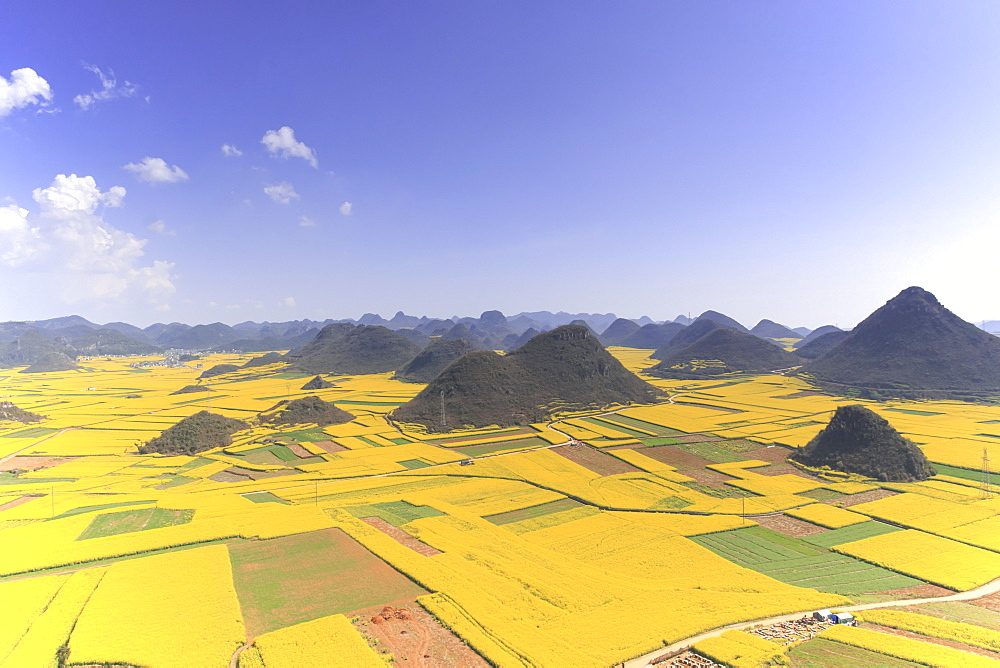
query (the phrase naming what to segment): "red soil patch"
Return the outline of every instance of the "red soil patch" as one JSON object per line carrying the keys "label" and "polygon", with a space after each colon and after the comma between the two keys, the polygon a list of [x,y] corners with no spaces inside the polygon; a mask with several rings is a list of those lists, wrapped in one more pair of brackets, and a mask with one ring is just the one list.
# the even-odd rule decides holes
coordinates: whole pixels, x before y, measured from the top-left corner
{"label": "red soil patch", "polygon": [[[885,596],[887,600],[932,598],[952,595],[956,592],[931,584],[923,584],[914,586],[878,592],[879,597]],[[921,612],[916,609],[912,609],[911,612]]]}
{"label": "red soil patch", "polygon": [[4,461],[0,461],[0,471],[23,470],[33,471],[51,467],[70,460],[66,458],[26,456],[16,456]]}
{"label": "red soil patch", "polygon": [[551,451],[568,459],[601,476],[628,473],[642,472],[640,469],[618,458],[595,449],[585,444],[559,446],[551,449]]}
{"label": "red soil patch", "polygon": [[328,453],[332,453],[349,450],[344,446],[338,444],[331,440],[325,441],[316,441],[312,444],[319,447]]}
{"label": "red soil patch", "polygon": [[978,599],[968,601],[969,603],[995,611],[1000,612],[1000,593],[994,593]]}
{"label": "red soil patch", "polygon": [[428,545],[413,537],[402,529],[393,525],[378,517],[367,517],[360,520],[377,529],[396,540],[399,543],[425,556],[431,556],[442,553],[441,551]]}
{"label": "red soil patch", "polygon": [[899,493],[891,490],[883,489],[878,489],[866,492],[845,496],[835,499],[824,501],[826,503],[840,507],[848,507],[893,496]]}
{"label": "red soil patch", "polygon": [[709,460],[672,446],[654,446],[642,450],[643,454],[663,463],[675,467],[678,471],[702,484],[718,488],[724,488],[727,481],[736,479],[733,477],[704,467],[714,463]]}
{"label": "red soil patch", "polygon": [[296,474],[300,472],[291,469],[271,471],[256,471],[233,466],[209,477],[208,479],[217,482],[245,482],[249,480],[260,480]]}
{"label": "red soil patch", "polygon": [[656,446],[644,448],[641,453],[662,463],[667,464],[681,470],[696,468],[703,468],[714,463],[709,460],[685,451],[679,448],[667,445],[668,446]]}
{"label": "red soil patch", "polygon": [[207,479],[216,482],[223,482],[227,483],[234,482],[246,482],[250,480],[249,476],[231,473],[230,470],[224,470],[224,471],[214,474]]}
{"label": "red soil patch", "polygon": [[334,614],[348,614],[371,607],[408,602],[426,592],[341,530],[328,529],[266,540],[238,541],[229,544],[235,586],[248,632],[251,636]]}
{"label": "red soil patch", "polygon": [[746,459],[756,459],[769,462],[770,466],[751,469],[756,473],[771,476],[790,474],[797,475],[809,480],[821,480],[821,479],[800,469],[786,461],[787,457],[794,451],[789,448],[775,445],[768,447],[761,447],[745,453]]}
{"label": "red soil patch", "polygon": [[752,518],[760,525],[791,537],[802,537],[826,532],[828,529],[794,518],[784,515],[772,515],[774,516],[756,517]]}
{"label": "red soil patch", "polygon": [[0,511],[14,508],[38,497],[45,496],[40,494],[35,494],[31,495],[25,495],[0,505]]}
{"label": "red soil patch", "polygon": [[301,458],[309,458],[313,456],[310,452],[306,450],[303,446],[298,443],[289,443],[285,445],[292,453]]}
{"label": "red soil patch", "polygon": [[944,646],[990,658],[996,660],[1000,660],[1000,653],[953,641],[936,638],[894,628],[868,623],[863,625],[867,629]]}
{"label": "red soil patch", "polygon": [[379,648],[391,651],[394,656],[394,665],[404,665],[416,668],[430,668],[444,666],[459,668],[488,668],[489,664],[452,632],[443,627],[431,614],[417,604],[401,608],[394,608],[390,606],[362,611],[361,616],[353,621],[355,626],[371,643],[377,639]]}
{"label": "red soil patch", "polygon": [[773,397],[779,399],[790,399],[803,398],[813,396],[823,396],[826,394],[822,392],[814,390],[805,390],[794,393],[786,395]]}

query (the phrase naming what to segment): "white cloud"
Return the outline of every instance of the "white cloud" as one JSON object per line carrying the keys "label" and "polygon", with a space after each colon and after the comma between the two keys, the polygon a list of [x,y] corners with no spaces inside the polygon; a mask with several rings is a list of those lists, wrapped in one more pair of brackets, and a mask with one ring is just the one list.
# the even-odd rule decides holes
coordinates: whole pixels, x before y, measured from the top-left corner
{"label": "white cloud", "polygon": [[120,98],[126,98],[134,96],[137,91],[137,86],[126,80],[120,87],[113,72],[109,69],[107,74],[95,66],[84,65],[84,68],[97,75],[101,83],[101,88],[88,93],[75,96],[73,100],[81,109],[87,110],[100,101],[105,101]]}
{"label": "white cloud", "polygon": [[0,207],[0,262],[9,266],[17,266],[29,260],[44,250],[44,246],[37,227],[31,227],[27,220],[28,210],[21,208],[16,205],[12,204],[5,207]]}
{"label": "white cloud", "polygon": [[299,226],[304,227],[316,227],[317,223],[307,216],[303,215],[299,217]]}
{"label": "white cloud", "polygon": [[339,207],[339,212],[343,215],[347,216],[351,215],[353,207],[353,203],[344,201]]}
{"label": "white cloud", "polygon": [[177,233],[174,230],[168,229],[164,221],[159,219],[146,226],[146,229],[157,234],[173,236]]}
{"label": "white cloud", "polygon": [[53,96],[51,89],[47,81],[30,68],[20,68],[11,72],[9,81],[0,75],[0,118],[8,115],[14,110],[31,105],[46,106]]}
{"label": "white cloud", "polygon": [[286,297],[282,302],[284,306],[292,308],[296,307],[296,301],[294,297]]}
{"label": "white cloud", "polygon": [[68,175],[58,174],[50,186],[44,189],[38,188],[33,190],[32,196],[41,207],[41,214],[57,218],[64,218],[94,214],[100,203],[110,207],[121,207],[127,190],[122,186],[114,186],[104,193],[99,190],[93,177],[89,176],[79,177],[75,174]]}
{"label": "white cloud", "polygon": [[282,182],[277,184],[263,187],[265,193],[275,201],[284,204],[290,203],[292,199],[299,199],[300,195],[296,193],[292,184],[286,182]]}
{"label": "white cloud", "polygon": [[296,140],[293,129],[288,126],[284,126],[276,131],[272,130],[265,133],[261,141],[270,153],[284,158],[297,157],[304,159],[314,168],[318,168],[318,161],[314,150],[302,142]]}
{"label": "white cloud", "polygon": [[0,248],[5,249],[2,257],[7,265],[22,264],[39,278],[38,293],[55,292],[66,304],[140,301],[153,305],[163,305],[175,291],[172,274],[173,263],[159,260],[143,264],[145,241],[112,226],[104,221],[99,207],[117,207],[123,205],[126,190],[116,185],[102,192],[92,177],[59,174],[47,188],[36,188],[32,194],[40,209],[37,217],[15,206],[0,209]]}
{"label": "white cloud", "polygon": [[189,175],[177,165],[170,166],[161,158],[154,158],[146,156],[140,163],[128,163],[123,168],[135,175],[139,180],[151,183],[171,183],[188,180]]}
{"label": "white cloud", "polygon": [[224,144],[221,146],[221,150],[224,155],[230,157],[237,157],[243,155],[242,151],[233,145],[228,144]]}

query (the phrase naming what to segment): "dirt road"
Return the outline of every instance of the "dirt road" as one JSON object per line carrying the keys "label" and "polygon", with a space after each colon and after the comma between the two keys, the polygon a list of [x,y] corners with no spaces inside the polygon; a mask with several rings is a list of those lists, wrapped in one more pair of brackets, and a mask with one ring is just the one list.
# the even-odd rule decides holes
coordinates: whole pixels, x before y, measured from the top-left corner
{"label": "dirt road", "polygon": [[[665,655],[672,655],[687,649],[692,645],[704,639],[720,635],[727,630],[738,630],[761,625],[767,625],[799,619],[805,614],[811,614],[811,609],[779,616],[728,625],[690,637],[620,664],[625,668],[643,668],[650,665],[653,660]],[[946,596],[920,599],[905,599],[839,607],[834,610],[851,612],[886,607],[919,605],[925,603],[948,601],[967,601],[1000,592],[1000,578],[974,589]]]}

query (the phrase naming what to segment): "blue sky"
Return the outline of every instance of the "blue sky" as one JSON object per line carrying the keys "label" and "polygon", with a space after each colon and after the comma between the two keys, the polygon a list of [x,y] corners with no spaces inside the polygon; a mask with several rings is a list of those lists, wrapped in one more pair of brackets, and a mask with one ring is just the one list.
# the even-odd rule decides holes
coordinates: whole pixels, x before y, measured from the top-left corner
{"label": "blue sky", "polygon": [[714,308],[751,325],[765,316],[792,326],[852,325],[906,286],[921,285],[966,319],[1000,318],[1000,295],[992,263],[1000,237],[1000,39],[1000,5],[993,2],[366,2],[15,3],[6,9],[0,39],[0,320],[45,318],[77,312],[93,320],[226,322],[360,316],[364,312],[473,316],[486,309],[609,312],[662,319]]}

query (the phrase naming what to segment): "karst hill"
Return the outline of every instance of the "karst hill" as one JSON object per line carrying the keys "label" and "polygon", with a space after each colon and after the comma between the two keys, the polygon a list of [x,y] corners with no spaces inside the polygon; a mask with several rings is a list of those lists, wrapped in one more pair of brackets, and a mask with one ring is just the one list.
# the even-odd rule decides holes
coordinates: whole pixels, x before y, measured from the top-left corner
{"label": "karst hill", "polygon": [[58,372],[80,369],[73,359],[61,352],[55,351],[42,354],[33,364],[19,372],[26,374]]}
{"label": "karst hill", "polygon": [[467,341],[463,339],[447,339],[439,338],[434,340],[401,368],[394,377],[408,382],[429,383],[436,377],[450,364],[459,358],[473,351],[474,347]]}
{"label": "karst hill", "polygon": [[718,327],[711,330],[687,346],[673,351],[646,372],[655,376],[685,378],[745,371],[768,371],[799,366],[803,362],[800,358],[757,336],[725,327]]}
{"label": "karst hill", "polygon": [[8,401],[0,401],[0,421],[14,421],[24,423],[29,423],[39,421],[43,419],[41,415],[21,409],[12,402]]}
{"label": "karst hill", "polygon": [[289,401],[285,399],[270,411],[261,415],[260,420],[266,423],[279,425],[284,424],[301,424],[314,423],[321,427],[349,422],[354,418],[352,414],[340,409],[330,402],[325,401],[315,396],[309,396]]}
{"label": "karst hill", "polygon": [[961,319],[939,303],[932,294],[918,287],[911,287],[904,290],[855,327],[841,342],[802,369],[819,381],[842,386],[870,388],[895,394],[926,391],[951,394],[988,394],[1000,392],[1000,339]]}
{"label": "karst hill", "polygon": [[812,467],[828,467],[834,470],[859,474],[886,482],[908,482],[924,480],[936,473],[920,449],[910,441],[902,436],[883,418],[866,407],[859,405],[847,405],[838,408],[827,427],[822,430],[807,444],[789,457],[793,461]]}
{"label": "karst hill", "polygon": [[297,368],[311,374],[368,374],[394,371],[413,358],[421,350],[418,346],[394,331],[381,326],[360,325],[356,326],[337,323],[325,326],[311,342],[296,351],[285,356],[285,360]]}
{"label": "karst hill", "polygon": [[180,421],[138,448],[139,454],[192,455],[215,448],[229,446],[232,442],[232,434],[250,426],[245,422],[203,410]]}
{"label": "karst hill", "polygon": [[[662,393],[627,370],[601,346],[597,339],[585,326],[565,325],[536,336],[519,348],[505,356],[489,351],[475,351],[457,359],[412,400],[395,411],[392,416],[398,421],[418,423],[436,431],[445,431],[465,426],[482,427],[495,424],[505,426],[544,421],[558,408],[604,406],[612,404],[653,403]],[[442,426],[442,403],[446,422]]]}

